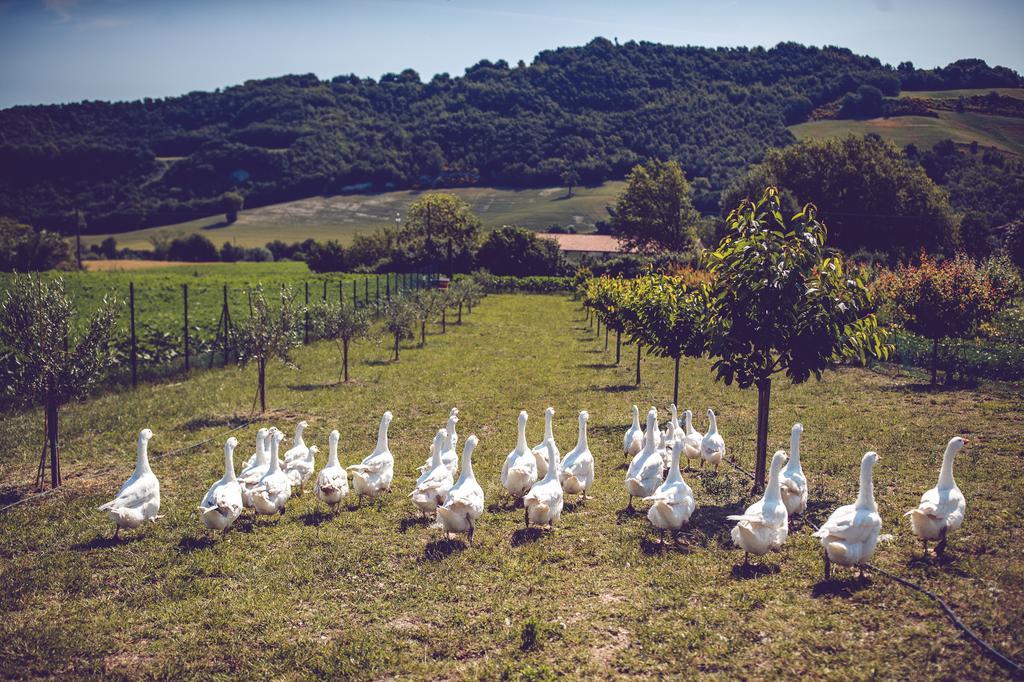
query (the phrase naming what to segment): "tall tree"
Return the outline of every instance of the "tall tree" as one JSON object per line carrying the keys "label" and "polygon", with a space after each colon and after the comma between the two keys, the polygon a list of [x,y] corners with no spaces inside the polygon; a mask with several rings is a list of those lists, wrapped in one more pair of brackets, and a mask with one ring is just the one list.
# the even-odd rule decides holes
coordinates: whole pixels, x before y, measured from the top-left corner
{"label": "tall tree", "polygon": [[656,159],[634,167],[628,176],[626,186],[618,197],[612,210],[611,232],[632,247],[641,250],[652,250],[663,249],[681,251],[693,246],[695,236],[695,225],[699,216],[692,203],[692,189],[679,163],[675,161],[660,161]]}
{"label": "tall tree", "polygon": [[931,251],[951,250],[958,242],[960,216],[951,208],[946,192],[937,186],[920,166],[910,163],[904,151],[877,136],[850,136],[842,139],[806,140],[784,148],[770,150],[762,163],[754,166],[722,194],[723,212],[737,206],[742,199],[760,196],[765,186],[778,186],[783,199],[782,206],[787,212],[794,212],[802,205],[813,200],[830,227],[829,235],[832,245],[849,252],[862,248],[910,257],[923,247]]}
{"label": "tall tree", "polygon": [[454,258],[474,250],[479,239],[481,222],[471,211],[468,204],[451,193],[429,193],[413,202],[407,211],[398,237],[403,247],[421,251],[426,257],[434,262],[444,262],[450,275]]}
{"label": "tall tree", "polygon": [[841,257],[825,250],[826,228],[810,203],[788,221],[783,218],[778,189],[769,186],[758,203],[745,200],[727,217],[727,233],[715,250],[706,251],[702,259],[714,277],[711,287],[709,345],[718,379],[730,385],[734,380],[743,388],[758,387],[758,412],[755,491],[764,489],[772,375],[783,371],[792,383],[804,383],[812,374],[818,378],[829,364],[844,358],[888,357],[889,349],[875,319],[873,299],[860,276],[847,270]]}
{"label": "tall tree", "polygon": [[25,404],[38,403],[44,405],[45,435],[36,483],[41,490],[45,480],[45,466],[48,450],[51,487],[58,487],[61,483],[59,432],[59,407],[71,400],[84,396],[111,359],[109,342],[114,331],[117,303],[105,297],[97,309],[86,321],[83,334],[74,334],[77,313],[60,277],[48,282],[36,276],[17,276],[8,288],[0,304],[0,345],[8,349],[15,356],[19,368],[8,390]]}

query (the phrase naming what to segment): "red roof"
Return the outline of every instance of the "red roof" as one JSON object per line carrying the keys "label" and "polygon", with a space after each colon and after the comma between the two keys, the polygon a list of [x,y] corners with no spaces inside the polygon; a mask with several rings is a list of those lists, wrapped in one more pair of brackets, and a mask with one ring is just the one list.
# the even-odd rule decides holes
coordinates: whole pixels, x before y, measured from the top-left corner
{"label": "red roof", "polygon": [[554,241],[558,244],[561,251],[570,252],[615,253],[624,253],[628,251],[624,244],[615,237],[607,235],[587,234],[538,233],[537,237]]}

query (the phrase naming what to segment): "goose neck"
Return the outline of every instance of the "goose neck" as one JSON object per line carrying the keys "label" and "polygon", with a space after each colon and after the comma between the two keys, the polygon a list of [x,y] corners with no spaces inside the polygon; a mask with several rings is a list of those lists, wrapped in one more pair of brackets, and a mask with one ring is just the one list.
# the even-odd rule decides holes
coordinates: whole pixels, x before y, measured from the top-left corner
{"label": "goose neck", "polygon": [[545,413],[545,429],[544,436],[545,440],[552,439],[553,435],[552,426],[553,415],[550,411]]}
{"label": "goose neck", "polygon": [[235,446],[229,443],[225,445],[224,454],[225,470],[224,479],[228,481],[236,480],[236,477],[233,464],[233,452]]}
{"label": "goose neck", "polygon": [[526,435],[526,425],[527,421],[524,415],[519,420],[518,424],[517,451],[524,452],[528,450],[528,447]]}
{"label": "goose neck", "polygon": [[800,432],[795,430],[791,435],[791,445],[790,460],[787,466],[788,469],[796,470],[800,469],[800,452],[799,448],[800,438]]}
{"label": "goose neck", "polygon": [[[385,417],[380,423],[375,453],[378,454],[385,452],[389,450],[388,439],[388,432],[389,422]],[[449,435],[449,443],[450,441],[450,433]]]}
{"label": "goose neck", "polygon": [[329,467],[335,467],[339,466],[338,455],[338,437],[331,437],[329,440],[329,457],[327,465]]}
{"label": "goose neck", "polygon": [[148,440],[140,435],[137,445],[136,474],[151,473],[151,469],[148,457]]}
{"label": "goose neck", "polygon": [[862,462],[860,474],[860,487],[857,502],[857,507],[875,510],[876,506],[873,494],[873,461],[869,458],[865,458]]}
{"label": "goose neck", "polygon": [[545,442],[547,447],[548,457],[548,469],[544,479],[547,481],[556,480],[558,476],[558,472],[560,465],[559,456],[551,440],[546,440]]}
{"label": "goose neck", "polygon": [[586,420],[580,420],[578,434],[578,439],[576,447],[576,452],[581,452],[588,449],[587,423]]}
{"label": "goose neck", "polygon": [[953,475],[953,461],[956,453],[956,449],[953,444],[949,444],[945,450],[939,476],[938,485],[941,488],[951,488],[956,485]]}
{"label": "goose neck", "polygon": [[781,501],[780,472],[782,465],[782,460],[774,457],[770,471],[768,484],[765,492],[764,499],[766,503],[772,503]]}
{"label": "goose neck", "polygon": [[278,458],[279,444],[281,439],[279,435],[275,434],[271,441],[270,455],[270,459],[268,472],[273,473],[279,471]]}

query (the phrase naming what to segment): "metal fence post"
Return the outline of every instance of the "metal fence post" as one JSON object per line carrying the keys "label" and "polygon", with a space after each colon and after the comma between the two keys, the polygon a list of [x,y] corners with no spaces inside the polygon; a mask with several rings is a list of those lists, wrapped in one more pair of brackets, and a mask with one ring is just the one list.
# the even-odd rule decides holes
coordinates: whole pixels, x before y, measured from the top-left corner
{"label": "metal fence post", "polygon": [[182,284],[183,292],[184,324],[184,356],[185,370],[187,373],[190,369],[190,344],[188,318],[188,284]]}
{"label": "metal fence post", "polygon": [[130,357],[132,384],[133,388],[137,386],[137,343],[135,317],[135,293],[134,282],[129,284],[130,302]]}

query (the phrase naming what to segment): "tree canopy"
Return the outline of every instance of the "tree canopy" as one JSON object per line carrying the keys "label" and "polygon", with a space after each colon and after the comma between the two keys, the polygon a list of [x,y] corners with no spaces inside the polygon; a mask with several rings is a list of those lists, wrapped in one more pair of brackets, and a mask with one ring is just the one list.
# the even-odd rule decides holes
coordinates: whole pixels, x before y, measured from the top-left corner
{"label": "tree canopy", "polygon": [[763,162],[753,167],[723,194],[723,206],[736,206],[744,199],[759,196],[765,186],[778,186],[780,193],[780,209],[791,213],[812,200],[829,226],[830,244],[849,252],[861,249],[893,253],[906,258],[923,248],[934,251],[952,249],[958,243],[960,217],[950,206],[948,195],[931,180],[921,167],[909,162],[903,150],[873,135],[859,137],[851,135],[842,139],[806,140],[788,147],[769,151]]}
{"label": "tree canopy", "polygon": [[612,233],[631,247],[640,250],[660,250],[685,251],[693,245],[698,214],[693,205],[692,198],[693,192],[680,165],[674,161],[651,160],[645,164],[635,166],[627,177],[626,186],[617,198],[614,207],[610,209]]}

